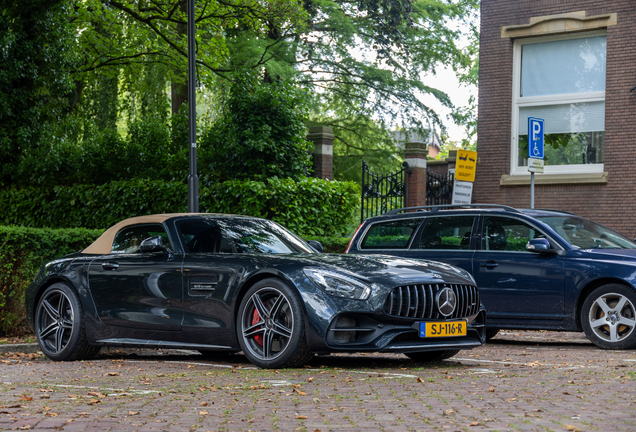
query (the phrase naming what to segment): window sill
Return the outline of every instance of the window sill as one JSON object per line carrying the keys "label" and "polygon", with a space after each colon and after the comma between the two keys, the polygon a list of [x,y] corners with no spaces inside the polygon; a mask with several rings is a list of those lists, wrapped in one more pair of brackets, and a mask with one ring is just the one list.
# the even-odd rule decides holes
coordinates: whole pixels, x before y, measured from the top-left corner
{"label": "window sill", "polygon": [[[599,173],[564,174],[539,174],[535,175],[535,185],[565,185],[574,184],[578,185],[585,184],[608,184],[608,172],[601,172]],[[523,186],[530,185],[531,181],[530,175],[511,175],[503,174],[500,180],[500,186],[508,187],[509,186]]]}

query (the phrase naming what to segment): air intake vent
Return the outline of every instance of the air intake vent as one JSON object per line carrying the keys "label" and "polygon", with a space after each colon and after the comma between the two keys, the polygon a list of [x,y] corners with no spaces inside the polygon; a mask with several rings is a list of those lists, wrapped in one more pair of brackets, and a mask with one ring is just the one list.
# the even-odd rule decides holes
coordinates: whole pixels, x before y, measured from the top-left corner
{"label": "air intake vent", "polygon": [[[477,287],[468,285],[440,284],[423,284],[421,285],[411,285],[398,287],[394,288],[388,296],[384,306],[385,313],[391,316],[418,319],[453,319],[465,317],[476,314],[479,310],[480,301]],[[456,304],[455,308],[451,315],[447,317],[443,316],[440,312],[436,301],[437,294],[445,288],[449,288],[455,293]]]}
{"label": "air intake vent", "polygon": [[206,296],[212,293],[215,289],[218,282],[218,277],[214,275],[210,277],[202,276],[204,277],[199,276],[189,277],[189,283],[188,292],[190,296]]}

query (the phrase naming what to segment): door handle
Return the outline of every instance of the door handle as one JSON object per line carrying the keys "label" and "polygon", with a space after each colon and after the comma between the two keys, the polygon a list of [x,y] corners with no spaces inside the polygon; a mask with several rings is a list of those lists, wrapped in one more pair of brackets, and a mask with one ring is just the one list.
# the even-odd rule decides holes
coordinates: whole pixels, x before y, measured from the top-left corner
{"label": "door handle", "polygon": [[498,264],[494,261],[490,260],[486,262],[479,265],[483,268],[494,268],[498,267]]}
{"label": "door handle", "polygon": [[118,268],[119,266],[119,264],[115,262],[105,262],[101,265],[104,270],[114,270]]}

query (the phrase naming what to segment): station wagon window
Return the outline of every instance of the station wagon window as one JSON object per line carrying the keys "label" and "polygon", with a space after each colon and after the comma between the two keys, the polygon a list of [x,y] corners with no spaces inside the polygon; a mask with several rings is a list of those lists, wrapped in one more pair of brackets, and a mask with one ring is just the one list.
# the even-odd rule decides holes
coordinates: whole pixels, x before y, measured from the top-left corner
{"label": "station wagon window", "polygon": [[136,253],[140,251],[140,246],[142,241],[147,238],[158,235],[162,237],[164,246],[172,250],[172,247],[169,238],[163,226],[159,224],[142,224],[127,227],[121,230],[116,234],[111,251],[111,253],[126,254]]}
{"label": "station wagon window", "polygon": [[503,217],[486,217],[484,221],[481,246],[482,250],[493,251],[521,251],[526,252],[526,245],[531,239],[538,238],[545,238],[545,235],[534,227],[518,219]]}
{"label": "station wagon window", "polygon": [[360,249],[407,249],[411,238],[423,219],[404,219],[401,220],[378,223],[371,226],[361,243]]}
{"label": "station wagon window", "polygon": [[420,238],[419,249],[447,249],[454,250],[469,249],[472,229],[474,221],[476,216],[468,216],[463,215],[459,216],[450,216],[429,218]]}

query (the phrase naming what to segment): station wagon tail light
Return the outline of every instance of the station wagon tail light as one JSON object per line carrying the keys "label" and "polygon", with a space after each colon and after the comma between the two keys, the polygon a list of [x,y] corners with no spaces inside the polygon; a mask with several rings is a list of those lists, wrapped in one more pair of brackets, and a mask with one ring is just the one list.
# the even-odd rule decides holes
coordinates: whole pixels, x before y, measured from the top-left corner
{"label": "station wagon tail light", "polygon": [[332,295],[345,298],[360,300],[366,300],[369,296],[371,292],[371,287],[364,283],[353,278],[337,272],[315,268],[305,268],[304,272],[310,279],[314,283],[326,292]]}
{"label": "station wagon tail light", "polygon": [[364,224],[365,223],[361,223],[357,229],[349,242],[347,247],[345,251],[345,253],[348,253],[351,247],[353,241],[356,237],[359,231]]}

